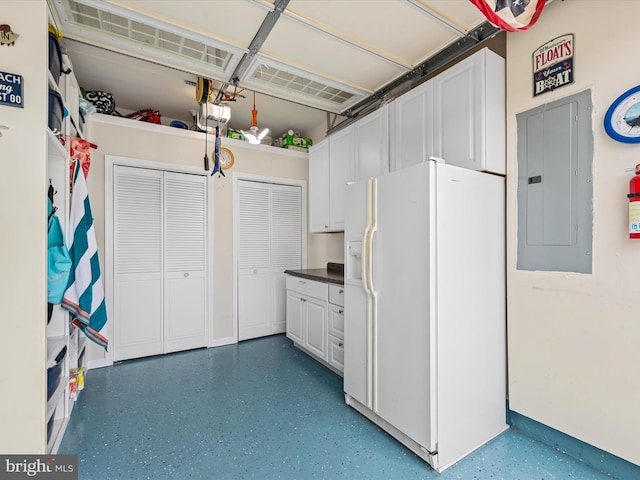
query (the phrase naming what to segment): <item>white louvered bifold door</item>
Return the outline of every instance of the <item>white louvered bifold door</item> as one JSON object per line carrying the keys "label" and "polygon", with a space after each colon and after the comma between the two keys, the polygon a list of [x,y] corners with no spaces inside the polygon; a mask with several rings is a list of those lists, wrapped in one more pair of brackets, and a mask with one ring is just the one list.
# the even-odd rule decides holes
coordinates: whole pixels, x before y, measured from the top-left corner
{"label": "white louvered bifold door", "polygon": [[206,205],[206,176],[164,172],[164,212],[165,234],[164,239],[165,253],[164,274],[165,284],[164,307],[164,353],[206,346]]}
{"label": "white louvered bifold door", "polygon": [[270,305],[270,239],[271,235],[270,214],[270,184],[239,180],[238,185],[238,251],[237,255],[238,267],[238,333],[239,341],[271,334],[271,328],[269,319]]}
{"label": "white louvered bifold door", "polygon": [[271,275],[271,292],[272,304],[270,321],[272,334],[286,332],[286,276],[283,272],[288,269],[302,269],[302,200],[301,187],[285,185],[272,185],[271,192]]}
{"label": "white louvered bifold door", "polygon": [[114,285],[113,352],[115,361],[158,354],[163,352],[162,337],[162,275],[162,172],[158,171],[120,166],[114,166],[113,200],[114,204]]}

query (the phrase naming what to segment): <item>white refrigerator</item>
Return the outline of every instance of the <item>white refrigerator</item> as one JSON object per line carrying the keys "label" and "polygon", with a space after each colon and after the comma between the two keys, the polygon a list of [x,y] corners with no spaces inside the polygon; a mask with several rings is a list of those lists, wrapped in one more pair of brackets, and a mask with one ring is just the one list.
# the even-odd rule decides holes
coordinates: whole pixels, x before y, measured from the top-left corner
{"label": "white refrigerator", "polygon": [[377,424],[440,472],[506,429],[506,354],[505,235],[504,177],[448,165],[431,159],[413,167],[347,185],[345,203],[345,354],[344,387],[346,403]]}

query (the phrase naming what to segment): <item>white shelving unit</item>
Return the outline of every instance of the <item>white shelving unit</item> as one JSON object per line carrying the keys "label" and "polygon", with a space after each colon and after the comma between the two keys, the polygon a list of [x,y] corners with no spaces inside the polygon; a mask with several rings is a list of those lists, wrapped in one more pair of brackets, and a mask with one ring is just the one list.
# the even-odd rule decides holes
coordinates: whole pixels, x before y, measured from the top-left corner
{"label": "white shelving unit", "polygon": [[[47,453],[56,453],[61,441],[77,395],[72,399],[70,388],[70,378],[72,369],[84,366],[84,352],[86,348],[86,337],[70,321],[69,314],[58,305],[54,305],[51,317],[47,326],[47,357],[46,370],[57,364],[56,359],[65,349],[59,383],[51,396],[47,399],[46,418],[48,434]],[[78,108],[79,87],[73,73],[61,75],[58,84],[49,71],[48,76],[48,88],[60,94],[69,115],[63,119],[61,129],[65,144],[49,129],[47,129],[47,160],[48,176],[55,192],[53,201],[61,226],[66,238],[69,228],[70,194],[70,172],[69,135],[85,138],[85,133],[82,127]],[[65,68],[72,67],[69,59],[64,56],[63,63]]]}

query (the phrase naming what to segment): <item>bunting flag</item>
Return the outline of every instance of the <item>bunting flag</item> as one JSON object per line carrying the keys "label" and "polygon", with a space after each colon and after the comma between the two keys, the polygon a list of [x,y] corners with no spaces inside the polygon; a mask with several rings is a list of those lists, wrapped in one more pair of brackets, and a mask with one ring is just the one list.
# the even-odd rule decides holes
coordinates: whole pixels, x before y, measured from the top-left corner
{"label": "bunting flag", "polygon": [[73,186],[70,211],[68,248],[73,262],[69,282],[62,301],[61,306],[70,312],[74,324],[78,326],[90,340],[107,349],[106,326],[107,319],[105,301],[96,242],[94,226],[85,179],[82,170],[81,162],[76,162],[73,174]]}
{"label": "bunting flag", "polygon": [[546,0],[470,0],[483,14],[489,22],[503,30],[511,32],[526,30],[535,24],[539,17],[545,5]]}

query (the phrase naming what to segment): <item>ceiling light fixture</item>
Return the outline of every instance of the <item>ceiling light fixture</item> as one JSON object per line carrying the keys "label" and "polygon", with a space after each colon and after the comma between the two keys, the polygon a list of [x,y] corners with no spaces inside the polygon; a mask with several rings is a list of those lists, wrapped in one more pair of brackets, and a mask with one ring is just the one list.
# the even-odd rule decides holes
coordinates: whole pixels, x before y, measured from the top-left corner
{"label": "ceiling light fixture", "polygon": [[268,128],[263,129],[263,131],[258,134],[257,117],[258,112],[256,108],[255,99],[256,95],[254,91],[254,103],[252,113],[252,120],[250,129],[250,133],[241,130],[241,132],[248,140],[250,144],[260,144],[263,138],[265,137],[269,130]]}

